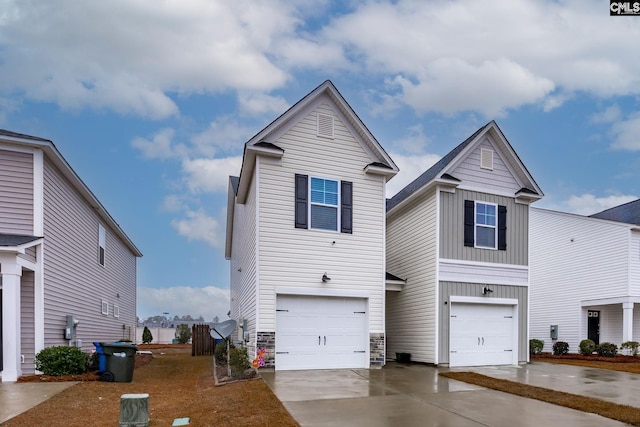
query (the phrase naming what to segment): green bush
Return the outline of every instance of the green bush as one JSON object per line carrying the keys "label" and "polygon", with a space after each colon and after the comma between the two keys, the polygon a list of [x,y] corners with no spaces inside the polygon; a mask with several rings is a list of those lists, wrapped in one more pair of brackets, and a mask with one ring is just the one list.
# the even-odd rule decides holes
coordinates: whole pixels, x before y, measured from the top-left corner
{"label": "green bush", "polygon": [[636,341],[628,341],[621,344],[620,348],[623,349],[629,350],[630,354],[635,357],[638,353],[638,348],[640,345],[640,343]]}
{"label": "green bush", "polygon": [[151,332],[147,326],[145,326],[143,330],[142,339],[143,344],[147,344],[152,342],[153,341],[153,337]]}
{"label": "green bush", "polygon": [[216,362],[217,363],[221,365],[226,365],[227,363],[227,345],[226,340],[223,340],[218,343],[216,343],[215,348],[214,355]]}
{"label": "green bush", "polygon": [[564,355],[568,354],[569,350],[569,344],[566,342],[561,341],[557,341],[553,346],[552,350],[554,355]]}
{"label": "green bush", "polygon": [[617,345],[614,344],[609,342],[605,342],[596,346],[596,352],[597,352],[599,356],[606,357],[615,357],[617,353]]}
{"label": "green bush", "polygon": [[581,354],[585,356],[589,356],[595,351],[596,347],[596,346],[595,342],[589,339],[583,339],[579,344],[580,354]]}
{"label": "green bush", "polygon": [[88,356],[80,349],[75,347],[59,346],[42,349],[35,357],[35,366],[37,370],[42,372],[47,375],[57,376],[87,373],[88,367]]}
{"label": "green bush", "polygon": [[529,350],[531,355],[536,355],[542,353],[542,352],[544,345],[544,341],[536,339],[531,339],[529,345]]}
{"label": "green bush", "polygon": [[233,378],[241,378],[245,370],[251,367],[248,356],[247,349],[246,347],[239,348],[232,345],[229,350],[229,365],[231,368],[231,373]]}
{"label": "green bush", "polygon": [[190,327],[186,324],[181,324],[177,326],[175,334],[175,338],[177,339],[179,343],[184,344],[188,342],[191,339],[192,335],[192,331]]}

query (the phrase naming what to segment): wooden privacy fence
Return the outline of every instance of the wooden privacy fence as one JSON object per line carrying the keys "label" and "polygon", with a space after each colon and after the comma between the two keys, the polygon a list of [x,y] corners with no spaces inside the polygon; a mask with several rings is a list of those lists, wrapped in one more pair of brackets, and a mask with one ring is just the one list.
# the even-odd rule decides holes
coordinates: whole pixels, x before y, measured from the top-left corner
{"label": "wooden privacy fence", "polygon": [[203,324],[198,325],[194,324],[192,327],[192,356],[210,355],[214,355],[215,345],[215,340],[211,337],[209,325]]}

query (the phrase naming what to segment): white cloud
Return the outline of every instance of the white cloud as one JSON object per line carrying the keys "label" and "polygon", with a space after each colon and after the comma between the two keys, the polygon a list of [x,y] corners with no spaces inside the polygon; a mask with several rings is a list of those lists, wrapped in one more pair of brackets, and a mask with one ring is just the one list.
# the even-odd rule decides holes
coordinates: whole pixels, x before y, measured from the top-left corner
{"label": "white cloud", "polygon": [[172,220],[171,225],[177,230],[180,235],[187,237],[189,241],[203,241],[213,247],[221,247],[225,239],[220,234],[220,226],[218,220],[208,215],[203,209],[193,210],[186,209],[184,218]]}
{"label": "white cloud", "polygon": [[390,198],[432,166],[440,159],[440,156],[433,154],[414,155],[410,156],[392,153],[389,154],[401,171],[387,184],[386,188],[387,198]]}
{"label": "white cloud", "polygon": [[636,112],[628,117],[626,120],[618,121],[613,124],[611,130],[615,138],[611,148],[635,151],[640,151],[640,112]]}
{"label": "white cloud", "polygon": [[289,105],[285,99],[281,97],[272,96],[262,93],[253,93],[239,93],[238,100],[242,111],[252,115],[259,115],[267,113],[271,113],[280,114],[288,109]]}
{"label": "white cloud", "polygon": [[415,154],[419,154],[423,153],[430,140],[424,133],[423,125],[421,124],[408,127],[408,135],[404,138],[396,140],[392,144],[394,148],[407,152]]}
{"label": "white cloud", "polygon": [[182,165],[185,181],[189,189],[192,193],[215,192],[222,192],[227,191],[229,176],[238,176],[240,173],[242,159],[241,155],[236,157],[232,157],[212,159],[203,159],[185,160]]}
{"label": "white cloud", "polygon": [[592,194],[587,193],[580,195],[573,195],[568,199],[562,203],[562,210],[582,215],[591,215],[602,211],[637,199],[637,196],[627,195],[613,195],[602,197],[598,197]]}
{"label": "white cloud", "polygon": [[135,138],[131,143],[133,147],[141,151],[146,158],[155,159],[166,159],[178,156],[185,151],[185,147],[182,145],[174,146],[173,141],[176,132],[170,128],[164,128],[155,133],[151,139],[140,137]]}
{"label": "white cloud", "polygon": [[212,321],[214,317],[218,316],[220,320],[226,320],[230,305],[229,290],[211,286],[201,288],[182,286],[159,288],[137,287],[137,315],[142,319],[168,312],[171,317],[176,316],[190,315],[195,318],[201,315],[208,321]]}
{"label": "white cloud", "polygon": [[603,111],[599,113],[593,114],[591,117],[591,121],[594,123],[612,123],[620,119],[622,114],[620,107],[616,104],[608,107]]}
{"label": "white cloud", "polygon": [[196,134],[191,137],[192,146],[191,153],[192,156],[205,156],[210,157],[217,153],[219,150],[224,152],[237,151],[249,137],[252,130],[241,124],[235,119],[228,116],[222,116],[211,122],[208,128]]}

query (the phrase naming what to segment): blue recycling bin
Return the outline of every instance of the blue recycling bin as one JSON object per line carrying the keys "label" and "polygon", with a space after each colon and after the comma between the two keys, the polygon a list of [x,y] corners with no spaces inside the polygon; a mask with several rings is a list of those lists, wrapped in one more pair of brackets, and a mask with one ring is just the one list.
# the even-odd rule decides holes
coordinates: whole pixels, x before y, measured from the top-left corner
{"label": "blue recycling bin", "polygon": [[99,362],[98,367],[98,371],[101,372],[105,372],[106,370],[106,357],[102,343],[98,342],[93,343],[96,348],[96,352],[98,355],[98,360]]}

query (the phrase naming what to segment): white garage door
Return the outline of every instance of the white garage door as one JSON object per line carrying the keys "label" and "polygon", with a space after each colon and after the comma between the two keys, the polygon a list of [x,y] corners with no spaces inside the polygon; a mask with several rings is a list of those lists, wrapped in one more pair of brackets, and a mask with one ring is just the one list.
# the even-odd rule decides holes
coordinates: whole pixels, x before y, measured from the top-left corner
{"label": "white garage door", "polygon": [[366,299],[356,298],[279,295],[276,304],[276,345],[275,366],[276,370],[325,369],[345,368],[369,368],[368,343],[368,320]]}
{"label": "white garage door", "polygon": [[511,305],[502,305],[463,303],[451,303],[450,314],[450,366],[472,366],[517,364],[517,322],[515,306]]}

